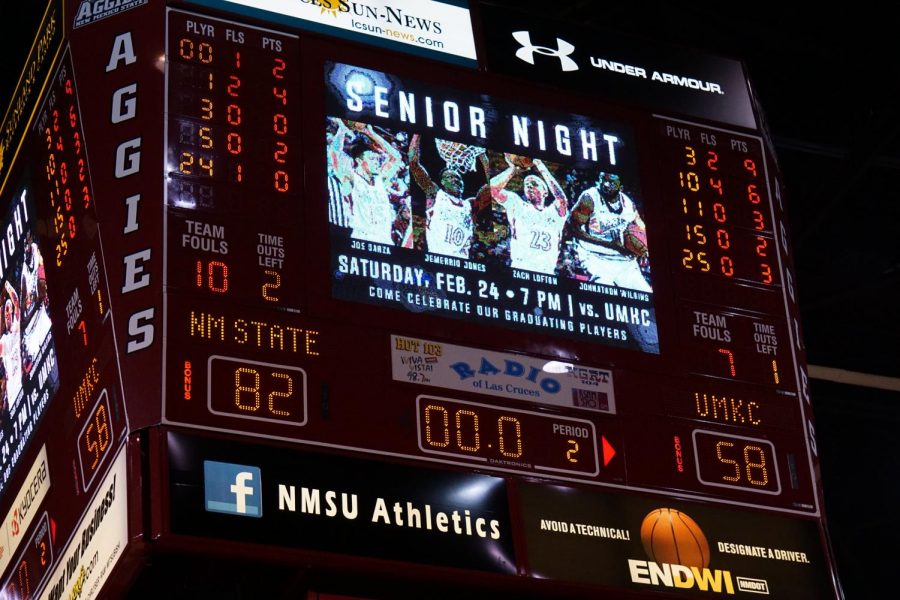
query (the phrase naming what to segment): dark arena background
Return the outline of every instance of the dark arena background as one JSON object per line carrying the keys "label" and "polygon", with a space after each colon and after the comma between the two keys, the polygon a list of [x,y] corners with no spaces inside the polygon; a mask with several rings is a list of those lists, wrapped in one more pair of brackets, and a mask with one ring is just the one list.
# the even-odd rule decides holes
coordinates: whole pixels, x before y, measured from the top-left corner
{"label": "dark arena background", "polygon": [[[52,0],[8,11],[20,30],[1,50],[23,68],[6,83],[0,145],[0,393],[0,596],[11,599],[151,597],[380,598],[842,598],[879,563],[857,564],[857,548],[875,535],[861,516],[898,498],[894,489],[871,499],[878,445],[895,419],[897,348],[861,340],[897,339],[887,300],[896,289],[895,222],[871,188],[896,162],[881,145],[861,156],[835,149],[847,123],[828,114],[833,139],[818,139],[812,125],[825,109],[796,117],[751,35],[753,25],[688,12],[682,29],[643,24],[627,11],[577,1],[552,10],[541,3],[451,0],[183,0]],[[813,194],[790,166],[824,156],[839,163]],[[867,312],[884,319],[879,325],[833,317]],[[809,56],[782,40],[782,52]]]}

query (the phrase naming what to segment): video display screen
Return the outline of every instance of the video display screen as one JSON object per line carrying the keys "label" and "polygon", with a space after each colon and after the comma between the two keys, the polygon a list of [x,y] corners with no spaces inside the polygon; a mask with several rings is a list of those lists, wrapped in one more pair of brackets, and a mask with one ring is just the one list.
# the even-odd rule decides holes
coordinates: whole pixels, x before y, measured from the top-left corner
{"label": "video display screen", "polygon": [[327,203],[331,233],[332,293],[335,298],[596,342],[608,346],[659,354],[653,282],[649,259],[652,238],[645,224],[641,183],[638,177],[636,138],[628,124],[521,105],[501,99],[427,84],[360,67],[330,62],[325,64],[327,116],[324,125],[328,183]]}
{"label": "video display screen", "polygon": [[55,345],[51,330],[44,258],[37,243],[37,219],[35,194],[27,176],[15,189],[2,223],[2,240],[0,244],[0,304],[2,311],[0,322],[0,494],[52,398],[60,386]]}

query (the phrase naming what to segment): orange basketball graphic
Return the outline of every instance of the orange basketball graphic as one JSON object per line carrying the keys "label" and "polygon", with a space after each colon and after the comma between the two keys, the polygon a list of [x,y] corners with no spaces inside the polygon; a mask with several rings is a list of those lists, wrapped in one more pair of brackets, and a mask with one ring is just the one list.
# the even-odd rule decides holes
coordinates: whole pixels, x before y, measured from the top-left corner
{"label": "orange basketball graphic", "polygon": [[667,508],[659,508],[646,515],[641,526],[641,539],[644,549],[651,560],[658,563],[680,564],[689,567],[705,568],[709,565],[710,553],[708,541],[698,524],[686,514],[675,509]]}

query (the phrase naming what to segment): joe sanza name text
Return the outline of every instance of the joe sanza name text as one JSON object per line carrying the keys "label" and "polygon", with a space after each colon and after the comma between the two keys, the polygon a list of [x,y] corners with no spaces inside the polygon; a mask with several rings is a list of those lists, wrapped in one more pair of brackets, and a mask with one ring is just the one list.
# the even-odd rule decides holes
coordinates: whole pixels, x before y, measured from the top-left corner
{"label": "joe sanza name text", "polygon": [[[616,167],[621,161],[619,156],[624,142],[622,132],[603,130],[585,117],[556,114],[542,109],[541,115],[524,114],[520,107],[506,107],[499,101],[484,102],[483,97],[453,89],[453,99],[437,97],[441,89],[406,81],[391,87],[372,82],[386,81],[382,74],[373,71],[370,79],[363,77],[348,77],[340,90],[340,97],[332,97],[339,104],[332,109],[339,110],[345,117],[374,124],[380,122],[385,125],[416,131],[432,130],[441,136],[480,146],[493,145],[505,147],[516,152],[568,162],[574,161]],[[355,71],[365,74],[367,70],[354,67]]]}

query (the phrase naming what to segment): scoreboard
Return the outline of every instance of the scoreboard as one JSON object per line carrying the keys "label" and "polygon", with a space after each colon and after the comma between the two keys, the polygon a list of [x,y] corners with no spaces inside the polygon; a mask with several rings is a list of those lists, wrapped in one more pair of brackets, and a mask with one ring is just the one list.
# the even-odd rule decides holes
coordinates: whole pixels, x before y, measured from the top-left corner
{"label": "scoreboard", "polygon": [[47,83],[20,89],[4,124],[3,348],[4,386],[0,513],[20,503],[27,488],[40,510],[20,527],[30,539],[4,566],[4,594],[17,598],[124,589],[143,556],[222,543],[222,552],[251,561],[270,556],[320,572],[321,591],[341,593],[344,574],[388,573],[392,583],[372,583],[371,594],[391,594],[414,581],[410,568],[447,583],[468,577],[474,589],[552,597],[696,597],[759,594],[796,598],[839,597],[826,534],[789,239],[777,164],[741,62],[614,36],[600,42],[589,31],[543,22],[490,4],[454,0],[308,3],[197,0],[188,2],[51,2],[30,62]]}
{"label": "scoreboard", "polygon": [[[589,113],[568,112],[579,100],[529,105],[493,92],[492,82],[462,72],[452,86],[399,73],[400,57],[393,72],[326,58],[341,53],[322,41],[305,50],[296,36],[173,9],[168,15],[166,144],[167,316],[165,420],[177,423],[422,460],[628,486],[664,488],[804,513],[817,512],[802,413],[775,228],[781,221],[760,137],[592,102]],[[342,371],[386,382],[352,405],[353,418],[379,427],[333,428],[320,409],[358,393],[355,377],[341,382]],[[619,187],[618,210],[600,207],[602,180],[612,176]],[[619,456],[600,469],[595,457],[604,439]],[[383,176],[367,181],[354,143]],[[642,252],[626,250],[624,238],[636,231],[645,240]],[[578,440],[558,433],[574,423],[590,433]],[[453,400],[430,399],[440,388],[463,393]],[[337,359],[353,345],[367,358]],[[459,182],[455,196],[444,185],[451,177]],[[602,240],[582,241],[580,228]],[[528,184],[545,196],[530,200]],[[683,448],[680,471],[675,439]]]}
{"label": "scoreboard", "polygon": [[83,518],[84,499],[107,487],[105,477],[121,452],[127,429],[111,315],[110,297],[79,94],[71,54],[61,45],[60,6],[49,4],[22,80],[4,121],[3,159],[2,180],[3,239],[0,260],[3,310],[0,437],[0,493],[4,515],[0,562],[3,573],[1,593],[4,598],[32,598],[53,586],[54,573],[67,548],[67,539]]}

